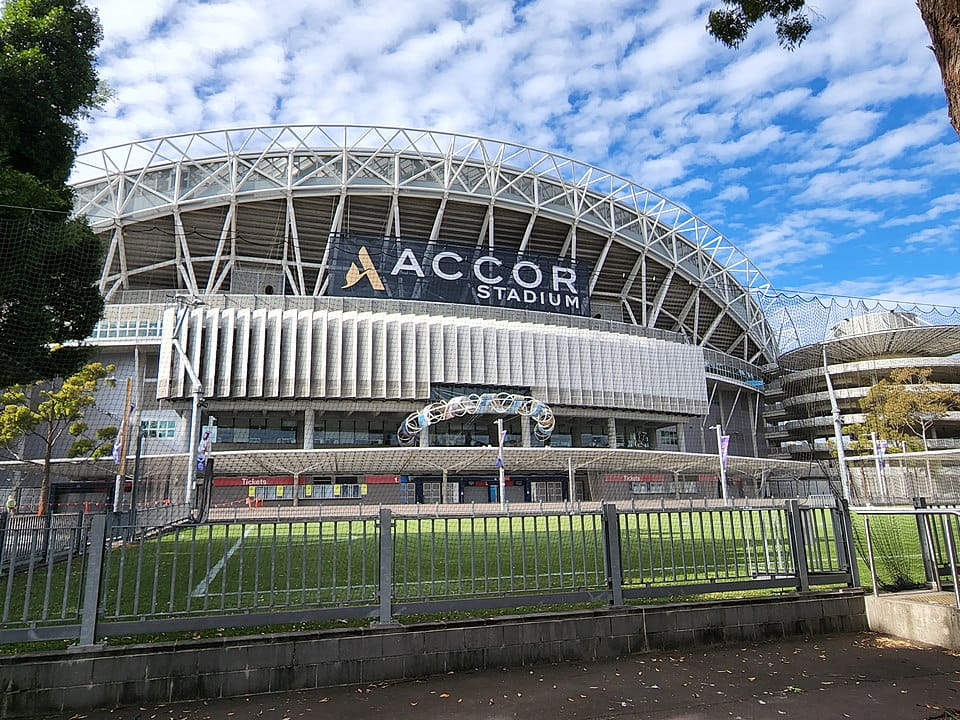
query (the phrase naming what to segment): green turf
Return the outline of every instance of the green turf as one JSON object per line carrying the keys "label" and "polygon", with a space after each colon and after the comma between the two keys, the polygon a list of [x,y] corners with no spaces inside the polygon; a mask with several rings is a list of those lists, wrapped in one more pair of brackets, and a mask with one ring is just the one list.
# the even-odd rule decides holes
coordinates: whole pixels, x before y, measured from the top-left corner
{"label": "green turf", "polygon": [[[234,613],[375,604],[379,577],[379,537],[375,520],[332,521],[190,526],[109,548],[105,555],[101,604],[103,620]],[[606,577],[602,520],[600,516],[572,514],[547,517],[393,519],[393,594],[395,602],[606,590]],[[657,586],[682,590],[686,584],[738,581],[794,574],[785,514],[778,510],[625,512],[620,515],[620,539],[624,584],[628,587]],[[83,560],[75,557],[67,562],[47,563],[0,579],[4,623],[77,621],[83,577]],[[828,510],[808,514],[807,553],[811,572],[839,571],[834,530]]]}

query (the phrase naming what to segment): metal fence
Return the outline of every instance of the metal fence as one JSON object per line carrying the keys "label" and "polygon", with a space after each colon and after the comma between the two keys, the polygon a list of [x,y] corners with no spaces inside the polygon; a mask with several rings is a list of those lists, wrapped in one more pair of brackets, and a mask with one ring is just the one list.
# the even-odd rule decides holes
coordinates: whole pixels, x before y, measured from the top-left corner
{"label": "metal fence", "polygon": [[960,610],[960,579],[958,575],[960,564],[957,549],[960,545],[960,509],[953,507],[924,507],[922,502],[917,508],[910,510],[902,508],[873,508],[860,510],[864,523],[864,529],[872,588],[875,596],[879,594],[880,582],[876,561],[875,544],[876,530],[871,531],[871,522],[875,525],[879,518],[908,519],[914,522],[917,533],[919,557],[925,584],[938,591],[944,591],[948,584],[943,581],[946,576],[953,593],[956,607]]}
{"label": "metal fence", "polygon": [[850,480],[850,501],[853,506],[882,505],[901,505],[912,506],[914,498],[922,497],[933,503],[954,505],[960,503],[960,450],[950,449],[924,452],[890,453],[880,456],[847,456],[847,464]]}
{"label": "metal fence", "polygon": [[[0,642],[77,638],[82,646],[110,636],[369,618],[385,623],[409,614],[594,602],[619,605],[631,599],[771,588],[807,590],[813,586],[858,585],[851,525],[845,506],[805,507],[794,501],[760,508],[618,509],[613,503],[582,511],[463,516],[405,515],[387,508],[372,516],[175,525],[157,531],[114,521],[112,515],[80,516],[62,529],[78,539],[69,553],[29,552],[26,562],[5,564],[0,577],[3,595]],[[30,537],[41,529],[6,528],[2,540],[17,547],[41,548]]]}
{"label": "metal fence", "polygon": [[37,557],[57,557],[65,553],[75,553],[80,551],[84,544],[84,522],[82,513],[53,514],[45,516],[0,514],[0,567],[7,569],[23,564],[27,564]]}

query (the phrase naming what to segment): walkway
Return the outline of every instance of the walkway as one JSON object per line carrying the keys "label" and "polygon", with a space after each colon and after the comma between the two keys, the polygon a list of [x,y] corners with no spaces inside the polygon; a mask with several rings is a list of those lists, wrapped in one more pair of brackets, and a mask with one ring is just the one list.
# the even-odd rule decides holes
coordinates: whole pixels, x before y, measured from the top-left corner
{"label": "walkway", "polygon": [[420,680],[283,693],[255,697],[52,716],[47,720],[83,717],[89,720],[291,720],[301,718],[336,718],[340,720],[369,720],[372,716],[401,720],[441,720],[531,718],[594,720],[601,718],[671,720],[812,718],[822,720],[835,718],[909,720],[960,718],[960,655],[869,633],[794,639],[771,643],[630,656],[619,660],[586,665],[566,664],[456,673]]}

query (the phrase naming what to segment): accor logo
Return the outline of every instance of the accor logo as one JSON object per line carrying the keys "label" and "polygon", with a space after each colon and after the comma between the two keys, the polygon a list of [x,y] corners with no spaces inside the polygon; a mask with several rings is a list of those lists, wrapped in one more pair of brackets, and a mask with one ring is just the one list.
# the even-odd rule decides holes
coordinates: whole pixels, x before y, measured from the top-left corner
{"label": "accor logo", "polygon": [[361,268],[358,268],[357,264],[352,262],[346,274],[346,282],[341,289],[347,289],[357,284],[361,279],[366,278],[369,282],[372,288],[377,291],[384,291],[384,286],[379,273],[373,263],[366,247],[362,246],[358,252],[358,258]]}

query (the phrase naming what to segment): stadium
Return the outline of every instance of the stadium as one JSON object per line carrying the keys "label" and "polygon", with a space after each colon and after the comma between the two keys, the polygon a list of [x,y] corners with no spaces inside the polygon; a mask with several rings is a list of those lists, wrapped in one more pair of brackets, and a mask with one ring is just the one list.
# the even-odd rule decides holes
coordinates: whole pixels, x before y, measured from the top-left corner
{"label": "stadium", "polygon": [[[770,287],[761,272],[723,235],[681,206],[627,179],[563,156],[485,138],[400,128],[314,125],[257,127],[167,136],[80,154],[74,174],[77,213],[86,215],[107,246],[100,285],[108,305],[90,341],[121,378],[132,378],[144,459],[179,456],[184,469],[214,441],[216,497],[224,501],[257,501],[482,502],[718,495],[719,454],[727,458],[732,493],[750,496],[771,475],[795,477],[810,472],[809,464],[764,458],[763,371],[777,360],[777,343],[757,298]],[[403,437],[401,426],[428,406],[471,399],[480,411],[449,413]],[[554,418],[548,438],[536,431],[529,414],[503,411],[508,398],[546,405]],[[173,467],[162,492],[169,494],[189,472]],[[498,465],[505,465],[506,482],[497,482]]]}

